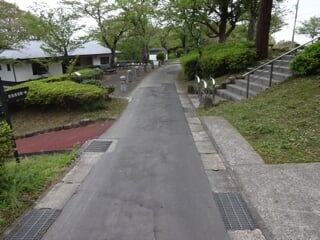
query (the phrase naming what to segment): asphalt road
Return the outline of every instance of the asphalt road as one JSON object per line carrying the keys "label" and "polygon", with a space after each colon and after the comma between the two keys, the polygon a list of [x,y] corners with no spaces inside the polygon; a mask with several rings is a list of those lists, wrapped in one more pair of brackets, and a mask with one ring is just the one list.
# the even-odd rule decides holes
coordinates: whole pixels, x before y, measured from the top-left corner
{"label": "asphalt road", "polygon": [[57,239],[88,240],[220,240],[229,239],[214,201],[208,180],[194,142],[183,111],[175,85],[175,80],[180,69],[180,65],[174,64],[161,67],[147,76],[132,95],[132,100],[120,118],[101,138],[118,140],[116,147],[111,153],[106,153],[96,164],[78,190],[66,205],[58,218],[42,239],[49,240]]}

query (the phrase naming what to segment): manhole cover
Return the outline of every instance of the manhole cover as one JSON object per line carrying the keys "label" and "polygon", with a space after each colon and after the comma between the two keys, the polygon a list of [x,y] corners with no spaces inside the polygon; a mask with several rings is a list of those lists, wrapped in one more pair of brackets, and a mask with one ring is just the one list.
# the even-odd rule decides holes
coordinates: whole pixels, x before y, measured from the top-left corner
{"label": "manhole cover", "polygon": [[60,213],[60,210],[52,209],[34,209],[29,213],[22,219],[21,224],[16,227],[12,232],[7,239],[10,240],[40,240]]}
{"label": "manhole cover", "polygon": [[84,151],[85,152],[103,152],[107,151],[107,150],[110,146],[112,143],[112,141],[99,140],[95,140],[91,142]]}
{"label": "manhole cover", "polygon": [[223,219],[225,226],[227,230],[252,230],[257,228],[257,226],[253,220],[245,202],[242,197],[240,193],[213,193],[216,202]]}

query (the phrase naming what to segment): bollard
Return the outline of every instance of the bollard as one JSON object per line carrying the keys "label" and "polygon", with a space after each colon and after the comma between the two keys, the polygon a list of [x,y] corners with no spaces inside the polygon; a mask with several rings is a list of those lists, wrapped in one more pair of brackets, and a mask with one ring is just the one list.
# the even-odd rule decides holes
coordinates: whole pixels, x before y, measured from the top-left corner
{"label": "bollard", "polygon": [[126,76],[122,75],[121,74],[120,79],[121,93],[125,93],[127,91],[127,87]]}
{"label": "bollard", "polygon": [[127,71],[127,82],[132,82],[132,73],[130,69],[128,70]]}

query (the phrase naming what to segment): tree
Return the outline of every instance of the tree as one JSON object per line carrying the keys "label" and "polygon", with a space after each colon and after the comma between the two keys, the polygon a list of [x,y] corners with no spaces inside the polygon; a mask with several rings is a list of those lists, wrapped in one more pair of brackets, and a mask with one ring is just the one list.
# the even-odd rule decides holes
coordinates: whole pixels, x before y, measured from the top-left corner
{"label": "tree", "polygon": [[51,56],[63,56],[63,71],[66,72],[68,66],[70,61],[68,53],[80,47],[88,40],[87,37],[80,36],[79,33],[84,27],[84,25],[78,25],[78,16],[69,11],[64,7],[61,6],[57,8],[52,9],[48,9],[44,6],[41,5],[34,9],[38,18],[34,18],[27,22],[28,29],[32,35],[39,39],[43,41],[41,48]]}
{"label": "tree", "polygon": [[[250,41],[254,41],[256,34],[257,24],[259,13],[260,0],[247,0],[246,5],[247,11],[244,15],[242,20],[248,21],[248,35],[247,39]],[[270,26],[270,34],[280,31],[283,26],[287,25],[284,20],[285,15],[287,11],[286,9],[282,7],[281,2],[282,4],[283,0],[277,0],[273,2],[272,11],[271,21]]]}
{"label": "tree", "polygon": [[27,39],[29,36],[27,31],[21,22],[21,19],[26,13],[18,8],[15,4],[13,4],[3,1],[5,0],[0,0],[0,49],[2,49],[7,48],[16,44],[23,40]]}
{"label": "tree", "polygon": [[117,46],[124,33],[128,31],[128,25],[127,20],[123,14],[119,13],[117,4],[112,4],[107,1],[99,0],[86,0],[84,1],[64,1],[64,5],[70,5],[77,14],[81,17],[88,17],[94,20],[97,25],[98,26],[91,31],[93,37],[102,43],[106,47],[108,47],[111,51],[111,57],[110,61],[111,65],[115,64]]}
{"label": "tree", "polygon": [[300,34],[308,35],[313,39],[319,35],[320,33],[320,17],[314,17],[316,16],[312,17],[308,20],[301,22],[302,26],[297,29],[297,33]]}
{"label": "tree", "polygon": [[157,24],[156,19],[156,13],[158,1],[153,1],[155,2],[150,1],[140,0],[135,1],[125,0],[118,0],[117,3],[121,8],[124,15],[128,22],[131,26],[131,36],[135,36],[135,37],[139,38],[142,43],[141,61],[145,63],[149,60],[149,45],[151,38],[155,33],[157,28],[156,27]]}
{"label": "tree", "polygon": [[256,41],[257,55],[258,59],[264,59],[268,57],[268,48],[269,40],[270,26],[271,20],[272,4],[272,0],[261,0],[260,5],[259,11],[259,15],[257,29]]}
{"label": "tree", "polygon": [[180,0],[176,1],[170,1],[173,7],[180,17],[182,19],[186,22],[188,26],[193,25],[197,28],[198,24],[205,26],[207,35],[212,38],[218,38],[219,43],[225,42],[235,28],[237,23],[242,15],[246,10],[246,0],[201,0],[197,1],[189,0]]}

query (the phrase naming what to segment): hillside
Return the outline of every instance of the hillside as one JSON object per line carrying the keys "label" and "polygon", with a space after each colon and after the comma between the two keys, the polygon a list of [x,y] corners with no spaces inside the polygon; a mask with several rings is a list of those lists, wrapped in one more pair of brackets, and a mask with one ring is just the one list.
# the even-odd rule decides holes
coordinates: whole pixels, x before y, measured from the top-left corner
{"label": "hillside", "polygon": [[256,96],[237,102],[227,102],[208,110],[199,109],[200,115],[211,115],[222,116],[229,120],[250,143],[253,147],[262,157],[266,163],[287,163],[310,162],[320,162],[320,75],[316,76],[301,78],[292,78]]}

